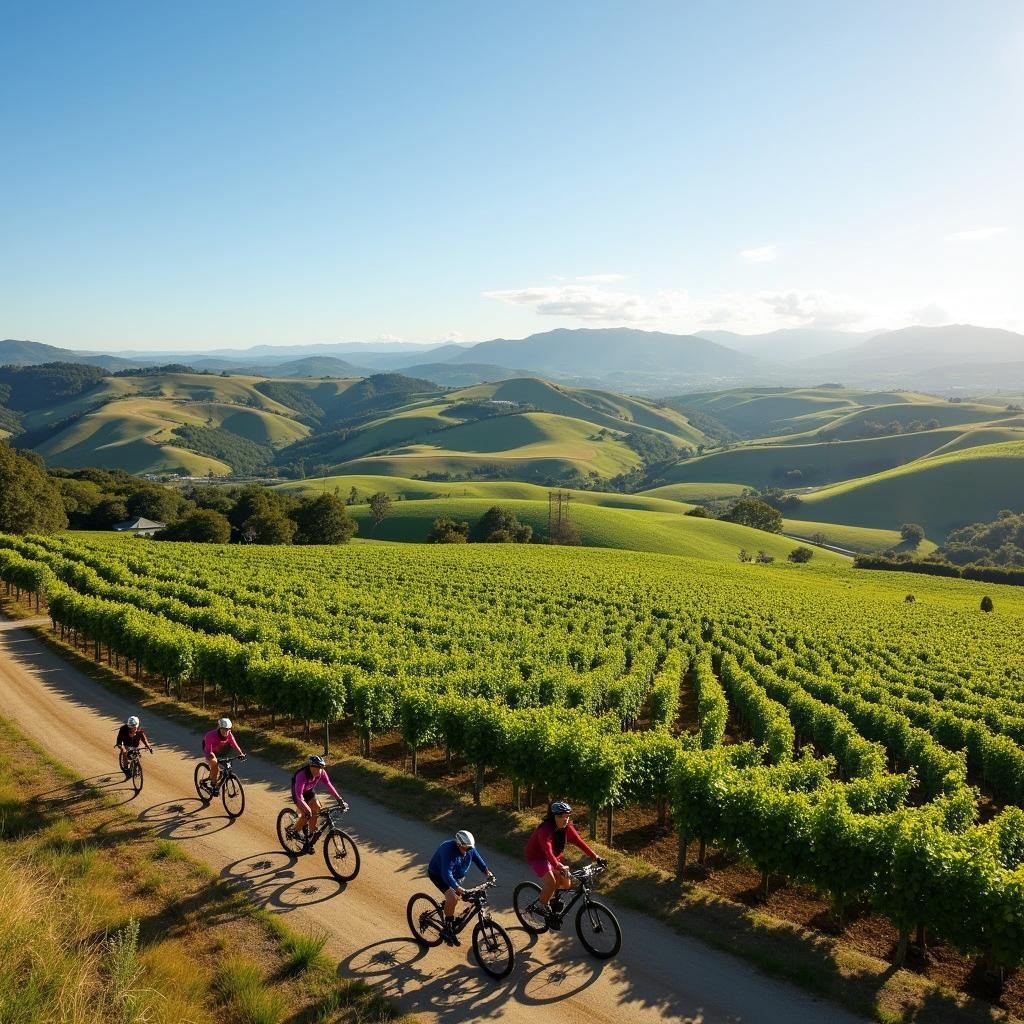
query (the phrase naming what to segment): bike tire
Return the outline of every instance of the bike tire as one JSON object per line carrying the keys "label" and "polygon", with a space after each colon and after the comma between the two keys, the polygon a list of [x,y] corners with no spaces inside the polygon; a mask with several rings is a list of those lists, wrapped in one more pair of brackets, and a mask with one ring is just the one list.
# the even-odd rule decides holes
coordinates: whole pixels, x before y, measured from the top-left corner
{"label": "bike tire", "polygon": [[222,777],[220,785],[220,790],[223,807],[228,817],[233,820],[239,817],[244,812],[245,804],[245,793],[241,782],[234,774],[230,774],[226,778]]}
{"label": "bike tire", "polygon": [[292,825],[298,820],[299,815],[295,809],[288,807],[281,810],[277,818],[276,828],[278,839],[283,850],[291,856],[298,856],[304,848],[304,840],[297,835],[289,841],[286,831],[287,826]]}
{"label": "bike tire", "polygon": [[136,795],[140,793],[143,787],[144,780],[143,769],[140,760],[137,759],[133,762],[131,780],[133,789]]}
{"label": "bike tire", "polygon": [[504,928],[493,919],[479,921],[473,930],[472,941],[474,956],[479,966],[492,978],[499,979],[507,977],[512,971],[515,961],[515,951],[510,938]]}
{"label": "bike tire", "polygon": [[194,781],[195,789],[200,800],[204,806],[209,804],[212,800],[212,796],[209,792],[203,788],[202,783],[209,781],[210,773],[209,765],[204,761],[197,764],[194,771]]}
{"label": "bike tire", "polygon": [[521,925],[530,934],[539,935],[549,930],[549,926],[543,915],[531,913],[539,898],[542,890],[539,884],[529,881],[525,881],[517,885],[513,893],[513,905],[515,914]]}
{"label": "bike tire", "polygon": [[[611,910],[595,899],[583,903],[576,915],[575,922],[576,930],[581,942],[590,954],[598,959],[608,959],[616,955],[621,948],[622,936],[620,925]],[[608,936],[604,942],[597,940],[594,936]]]}
{"label": "bike tire", "polygon": [[424,893],[417,893],[412,896],[407,905],[407,921],[414,939],[419,943],[427,947],[436,947],[442,943],[443,911],[439,903],[432,897]]}
{"label": "bike tire", "polygon": [[127,760],[127,755],[123,752],[119,752],[119,766],[122,773],[126,779],[130,777],[130,772]]}
{"label": "bike tire", "polygon": [[323,837],[323,853],[326,866],[332,875],[341,882],[352,881],[359,873],[361,861],[358,846],[349,834],[338,828],[329,828]]}

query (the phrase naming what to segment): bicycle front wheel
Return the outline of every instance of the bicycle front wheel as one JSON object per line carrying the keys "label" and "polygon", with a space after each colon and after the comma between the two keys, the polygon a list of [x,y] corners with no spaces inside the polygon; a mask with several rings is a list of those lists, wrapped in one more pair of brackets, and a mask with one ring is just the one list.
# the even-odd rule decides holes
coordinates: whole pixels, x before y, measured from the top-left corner
{"label": "bicycle front wheel", "polygon": [[407,905],[407,920],[413,937],[420,943],[429,947],[436,947],[442,943],[443,913],[441,906],[429,894],[417,893],[411,897]]}
{"label": "bicycle front wheel", "polygon": [[119,766],[121,771],[127,779],[130,776],[130,772],[127,755],[123,752],[119,752]]}
{"label": "bicycle front wheel", "polygon": [[323,852],[326,865],[333,876],[340,881],[347,882],[353,880],[358,874],[360,867],[360,854],[355,841],[346,832],[332,827],[326,833],[323,843]]}
{"label": "bicycle front wheel", "polygon": [[209,804],[212,798],[208,788],[210,773],[209,765],[204,761],[196,765],[194,773],[194,781],[195,789],[199,798],[204,805]]}
{"label": "bicycle front wheel", "polygon": [[541,934],[548,930],[548,924],[544,914],[539,905],[539,899],[542,891],[539,884],[527,881],[516,886],[513,895],[513,905],[515,914],[523,928],[532,934]]}
{"label": "bicycle front wheel", "polygon": [[278,839],[285,852],[296,857],[304,848],[304,842],[302,837],[293,833],[289,836],[288,829],[293,829],[299,815],[295,809],[287,807],[280,811],[277,819],[276,828]]}
{"label": "bicycle front wheel", "polygon": [[222,777],[221,784],[221,796],[224,809],[230,818],[235,819],[243,813],[245,805],[245,797],[244,790],[240,781],[235,775],[231,774],[226,777]]}
{"label": "bicycle front wheel", "polygon": [[131,781],[135,794],[140,793],[143,787],[143,768],[140,760],[136,759],[132,766],[132,770]]}
{"label": "bicycle front wheel", "polygon": [[472,939],[474,955],[480,967],[490,976],[497,979],[506,977],[513,970],[515,954],[512,943],[505,929],[494,920],[480,920],[474,929]]}
{"label": "bicycle front wheel", "polygon": [[613,913],[604,905],[591,899],[582,905],[576,916],[575,923],[576,929],[583,946],[597,959],[607,959],[616,955],[621,947],[622,938],[620,926]]}

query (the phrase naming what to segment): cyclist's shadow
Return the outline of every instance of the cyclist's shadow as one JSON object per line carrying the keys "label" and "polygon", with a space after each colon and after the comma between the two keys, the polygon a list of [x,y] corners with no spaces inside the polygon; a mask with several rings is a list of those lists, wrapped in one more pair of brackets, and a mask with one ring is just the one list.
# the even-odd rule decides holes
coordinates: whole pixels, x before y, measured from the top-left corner
{"label": "cyclist's shadow", "polygon": [[139,818],[153,827],[160,837],[178,841],[205,837],[230,827],[234,820],[225,814],[215,814],[200,817],[201,812],[209,806],[194,796],[153,804],[140,813]]}
{"label": "cyclist's shadow", "polygon": [[247,856],[229,864],[221,871],[221,877],[231,885],[244,890],[248,897],[261,907],[271,907],[284,912],[307,907],[325,902],[345,892],[348,885],[329,875],[301,876],[298,869],[304,859],[275,850]]}

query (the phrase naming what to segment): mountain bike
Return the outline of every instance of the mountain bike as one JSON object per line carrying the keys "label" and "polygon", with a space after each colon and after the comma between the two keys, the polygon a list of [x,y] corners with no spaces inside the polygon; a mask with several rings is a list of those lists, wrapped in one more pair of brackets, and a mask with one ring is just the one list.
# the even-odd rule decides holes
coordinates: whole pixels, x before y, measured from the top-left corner
{"label": "mountain bike", "polygon": [[[465,890],[462,899],[469,905],[453,919],[453,931],[456,936],[475,918],[479,918],[472,934],[472,944],[475,958],[480,967],[490,976],[497,979],[506,977],[513,969],[515,958],[514,947],[505,929],[493,919],[485,891],[497,883],[491,879],[474,888]],[[407,906],[407,920],[414,938],[426,947],[437,947],[444,939],[444,924],[443,907],[432,895],[418,892],[411,897]]]}
{"label": "mountain bike", "polygon": [[591,898],[595,880],[606,868],[601,864],[593,863],[569,873],[576,887],[568,890],[557,890],[550,903],[550,913],[545,915],[538,902],[542,890],[540,885],[531,881],[521,882],[514,890],[513,905],[516,916],[524,928],[532,934],[541,934],[549,930],[558,930],[577,902],[583,900],[575,918],[576,931],[584,947],[597,959],[609,959],[620,951],[622,938],[620,926],[613,913],[603,904]]}
{"label": "mountain bike", "polygon": [[119,755],[119,764],[126,779],[130,780],[135,794],[141,792],[144,780],[141,759],[141,747],[128,747],[126,751],[121,751]]}
{"label": "mountain bike", "polygon": [[[243,813],[245,805],[245,796],[242,784],[232,767],[232,763],[235,758],[244,759],[245,755],[234,754],[227,757],[219,757],[220,770],[218,788],[225,811],[230,818],[235,819]],[[210,768],[205,760],[197,764],[194,771],[194,782],[196,791],[204,806],[209,804],[217,794],[210,783]]]}
{"label": "mountain bike", "polygon": [[295,856],[313,852],[317,841],[323,836],[323,853],[327,868],[336,879],[345,882],[353,880],[358,874],[360,867],[360,854],[354,839],[340,827],[340,817],[349,810],[347,804],[335,804],[321,811],[315,832],[308,833],[308,825],[301,834],[296,832],[294,826],[300,815],[292,805],[281,809],[277,819],[277,834],[281,845],[286,853]]}

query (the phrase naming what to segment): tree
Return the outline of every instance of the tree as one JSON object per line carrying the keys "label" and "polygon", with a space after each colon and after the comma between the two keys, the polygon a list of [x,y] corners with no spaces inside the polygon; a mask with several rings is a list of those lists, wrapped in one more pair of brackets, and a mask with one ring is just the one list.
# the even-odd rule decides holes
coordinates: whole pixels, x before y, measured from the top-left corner
{"label": "tree", "polygon": [[692,508],[684,513],[685,516],[699,518],[713,518],[712,514],[708,508],[702,505],[696,505]]}
{"label": "tree", "polygon": [[792,563],[801,564],[807,563],[813,558],[814,554],[813,550],[806,546],[798,546],[789,553],[787,557],[788,561]]}
{"label": "tree", "polygon": [[253,543],[268,544],[291,544],[298,526],[279,509],[270,508],[252,516],[242,524],[242,533],[252,538]]}
{"label": "tree", "polygon": [[721,519],[771,533],[782,533],[783,518],[781,512],[765,502],[756,498],[744,498],[735,502]]}
{"label": "tree", "polygon": [[67,528],[68,520],[59,489],[37,460],[0,442],[0,531],[16,533],[52,533]]}
{"label": "tree", "polygon": [[427,538],[427,543],[466,543],[468,538],[469,526],[468,522],[460,522],[447,517],[435,519],[430,533]]}
{"label": "tree", "polygon": [[902,540],[910,546],[917,547],[925,536],[925,531],[919,524],[911,523],[904,523],[900,528],[900,533]]}
{"label": "tree", "polygon": [[291,518],[297,525],[295,544],[346,544],[357,531],[358,525],[351,517],[344,502],[338,497],[332,494],[323,494],[316,497],[301,500],[297,508],[292,511]]}
{"label": "tree", "polygon": [[375,530],[393,511],[393,503],[391,497],[386,492],[380,491],[373,494],[369,497],[368,502],[373,520]]}
{"label": "tree", "polygon": [[214,509],[196,509],[172,523],[156,536],[161,540],[225,544],[230,541],[231,527],[227,517]]}
{"label": "tree", "polygon": [[160,522],[170,522],[178,513],[182,503],[179,493],[169,488],[148,486],[141,488],[128,496],[126,503],[128,518],[141,517]]}
{"label": "tree", "polygon": [[738,557],[741,563],[748,563],[752,561],[752,557],[748,551],[744,548],[741,548],[738,554]]}
{"label": "tree", "polygon": [[773,555],[768,554],[764,549],[760,549],[755,558],[755,562],[762,564],[769,564],[773,563],[775,559]]}
{"label": "tree", "polygon": [[101,529],[108,529],[120,522],[127,521],[129,514],[125,500],[117,496],[110,496],[101,501],[96,507],[93,517],[94,526]]}
{"label": "tree", "polygon": [[994,604],[991,597],[987,595],[984,595],[981,601],[980,607],[982,611],[987,613],[994,611]]}
{"label": "tree", "polygon": [[529,543],[532,538],[532,527],[526,524],[521,524],[513,511],[494,505],[483,515],[470,532],[470,540],[477,542],[506,543]]}
{"label": "tree", "polygon": [[359,493],[356,487],[352,485],[346,503],[350,505],[354,505],[359,504]]}

